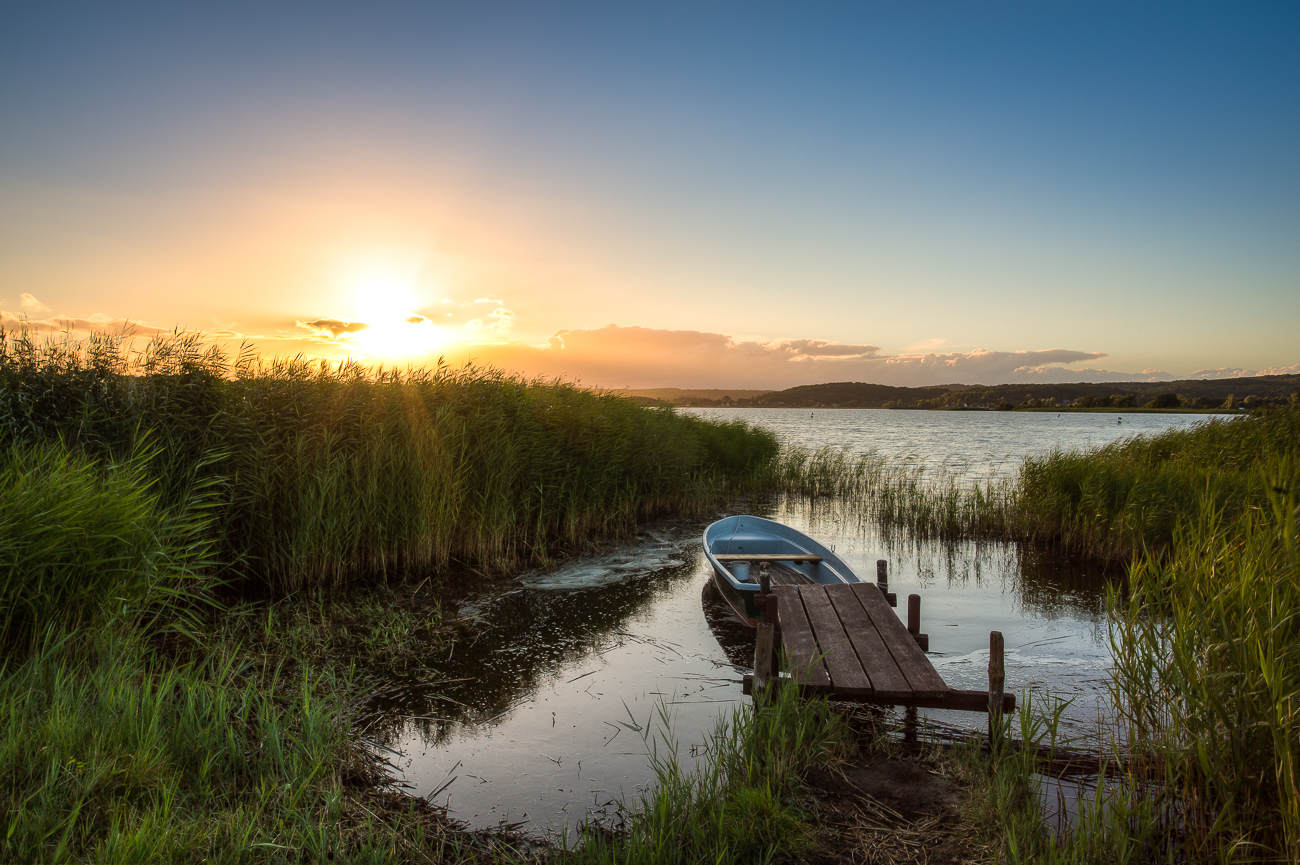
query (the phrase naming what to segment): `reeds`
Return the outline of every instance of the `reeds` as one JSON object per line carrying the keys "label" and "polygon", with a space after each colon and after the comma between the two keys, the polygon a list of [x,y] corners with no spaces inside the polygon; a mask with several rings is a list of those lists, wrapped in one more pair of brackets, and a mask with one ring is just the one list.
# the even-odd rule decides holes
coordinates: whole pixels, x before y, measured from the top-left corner
{"label": "reeds", "polygon": [[125,342],[104,336],[39,342],[26,332],[0,335],[0,438],[12,442],[59,441],[96,459],[121,459],[147,441],[153,445],[148,467],[166,503],[182,501],[199,487],[211,494],[215,553],[235,578],[283,593],[304,589],[340,589],[359,579],[382,578],[461,562],[485,569],[504,569],[545,560],[560,548],[632,529],[636,521],[671,511],[699,512],[732,491],[761,483],[778,448],[773,435],[739,424],[713,423],[664,409],[647,409],[617,395],[588,392],[565,382],[521,379],[487,367],[389,370],[295,359],[262,360],[247,346],[232,357],[192,333],[156,338],[133,354]]}
{"label": "reeds", "polygon": [[1169,557],[1144,556],[1131,567],[1128,600],[1113,599],[1112,632],[1116,665],[1113,691],[1129,740],[1168,825],[1176,826],[1192,851],[1211,851],[1237,861],[1300,861],[1300,569],[1296,549],[1300,496],[1293,467],[1281,464],[1266,485],[1268,506],[1232,519],[1207,505],[1194,525],[1181,529]]}
{"label": "reeds", "polygon": [[796,447],[783,450],[775,469],[775,485],[788,495],[852,512],[860,521],[869,521],[886,532],[905,532],[913,538],[945,540],[1011,538],[1016,529],[1014,488],[1010,481],[989,480],[982,484],[971,483],[951,472],[930,469],[922,462],[904,459],[890,459],[873,452],[862,454],[829,447],[811,450]]}
{"label": "reeds", "polygon": [[656,786],[626,810],[624,831],[614,832],[599,826],[585,826],[577,847],[563,860],[575,863],[620,863],[624,865],[653,865],[684,862],[744,863],[786,861],[810,847],[810,825],[793,803],[800,773],[810,766],[835,762],[852,751],[845,722],[822,700],[803,701],[796,688],[789,687],[761,694],[752,710],[740,706],[727,718],[720,719],[708,742],[706,754],[693,769],[683,769],[671,730],[671,720],[660,705],[658,723],[631,724],[645,736],[657,778]]}
{"label": "reeds", "polygon": [[48,630],[67,631],[103,627],[112,617],[129,622],[143,615],[172,617],[185,612],[207,587],[203,572],[208,561],[207,522],[198,503],[190,501],[169,509],[163,507],[143,468],[143,457],[105,466],[53,444],[12,445],[0,451],[0,650],[24,652]]}

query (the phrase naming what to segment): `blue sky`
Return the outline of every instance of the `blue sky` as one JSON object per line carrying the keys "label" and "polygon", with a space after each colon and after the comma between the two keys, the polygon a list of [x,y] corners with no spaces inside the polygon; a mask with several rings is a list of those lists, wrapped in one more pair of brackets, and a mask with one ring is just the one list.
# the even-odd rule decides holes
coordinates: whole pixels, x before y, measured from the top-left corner
{"label": "blue sky", "polygon": [[185,327],[256,342],[266,351],[411,360],[470,357],[606,385],[757,387],[848,379],[909,383],[1217,375],[1300,365],[1300,7],[1286,4],[320,4],[221,4],[202,6],[9,5],[0,11],[0,311],[47,327]]}

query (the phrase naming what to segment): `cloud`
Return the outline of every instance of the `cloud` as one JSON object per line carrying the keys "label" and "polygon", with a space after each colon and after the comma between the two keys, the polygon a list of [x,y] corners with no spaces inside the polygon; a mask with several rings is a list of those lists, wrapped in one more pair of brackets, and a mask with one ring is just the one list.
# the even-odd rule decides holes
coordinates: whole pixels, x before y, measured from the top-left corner
{"label": "cloud", "polygon": [[1198,370],[1191,374],[1190,378],[1211,380],[1216,379],[1239,378],[1274,375],[1300,374],[1300,363],[1285,367],[1269,367],[1259,370],[1253,370],[1238,368],[1222,368]]}
{"label": "cloud", "polygon": [[29,293],[24,293],[20,295],[20,308],[26,312],[36,314],[53,312],[52,310],[39,301],[39,300]]}
{"label": "cloud", "polygon": [[859,358],[875,356],[880,350],[878,346],[868,345],[838,344],[822,340],[798,339],[800,340],[783,340],[778,345],[792,351],[797,355],[812,357]]}
{"label": "cloud", "polygon": [[113,318],[103,314],[96,314],[86,318],[55,316],[39,319],[31,319],[26,313],[18,314],[0,309],[0,328],[7,332],[25,330],[31,333],[67,333],[75,338],[95,332],[102,332],[130,337],[145,336],[172,332],[171,328],[154,327],[141,322],[120,318]]}
{"label": "cloud", "polygon": [[503,335],[513,328],[515,320],[515,315],[513,311],[499,306],[486,317],[491,320],[490,327]]}
{"label": "cloud", "polygon": [[296,321],[297,326],[312,331],[312,337],[337,339],[346,334],[354,333],[368,329],[370,325],[363,322],[354,322],[328,318],[320,318],[310,321]]}
{"label": "cloud", "polygon": [[799,384],[851,380],[900,385],[965,383],[990,384],[1011,381],[1085,380],[1093,375],[1119,381],[1123,375],[1094,369],[1083,373],[1063,365],[1100,359],[1104,353],[1057,349],[1025,351],[987,351],[884,355],[876,345],[842,344],[816,339],[741,340],[719,333],[610,325],[600,328],[557,331],[542,347],[517,343],[472,345],[449,354],[450,361],[469,359],[535,375],[575,378],[596,386],[748,387],[777,389]]}

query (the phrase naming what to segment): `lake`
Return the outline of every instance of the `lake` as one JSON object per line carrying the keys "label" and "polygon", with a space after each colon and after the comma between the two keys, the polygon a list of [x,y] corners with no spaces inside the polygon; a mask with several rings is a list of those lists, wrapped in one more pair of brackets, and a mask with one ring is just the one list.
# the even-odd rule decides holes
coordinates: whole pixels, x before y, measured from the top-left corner
{"label": "lake", "polygon": [[[989,630],[1001,630],[1005,637],[1007,688],[1019,694],[1033,688],[1073,700],[1062,722],[1067,734],[1087,736],[1104,710],[1110,658],[1104,611],[1106,586],[1123,575],[1016,544],[937,544],[882,537],[844,509],[777,499],[766,503],[740,503],[703,521],[673,520],[645,526],[634,541],[542,571],[489,580],[469,575],[447,582],[443,606],[466,621],[462,635],[419,669],[393,676],[369,707],[368,737],[379,744],[413,794],[427,796],[473,826],[516,824],[524,830],[571,833],[587,817],[613,817],[618,799],[631,799],[654,783],[647,750],[674,748],[686,764],[698,755],[716,721],[743,700],[739,681],[752,655],[752,632],[732,621],[711,586],[699,536],[707,522],[731,512],[754,512],[792,524],[831,545],[863,576],[875,575],[875,559],[889,559],[891,591],[922,596],[922,630],[929,633],[934,665],[953,688],[985,688]],[[687,409],[699,416],[742,419],[772,429],[786,442],[812,447],[827,445],[918,459],[977,480],[1011,474],[1023,456],[1057,448],[1089,447],[1130,435],[1204,422],[1201,415],[1127,415],[1083,414],[797,409]],[[984,715],[931,711],[917,719],[941,735],[984,728]]]}

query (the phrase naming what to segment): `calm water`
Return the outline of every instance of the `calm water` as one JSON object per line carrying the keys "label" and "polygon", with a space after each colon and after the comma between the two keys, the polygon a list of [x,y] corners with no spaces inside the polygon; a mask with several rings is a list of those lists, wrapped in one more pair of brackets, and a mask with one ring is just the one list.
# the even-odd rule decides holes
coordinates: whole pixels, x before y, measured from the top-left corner
{"label": "calm water", "polygon": [[[390,676],[383,694],[372,701],[369,739],[380,744],[411,792],[448,806],[453,815],[479,827],[515,822],[535,831],[570,832],[588,816],[613,815],[616,799],[630,799],[654,783],[647,749],[675,749],[686,764],[695,759],[716,721],[741,701],[740,678],[752,656],[752,633],[730,619],[711,585],[699,538],[709,520],[664,522],[646,527],[635,541],[551,570],[450,586],[444,603],[466,620],[461,637],[419,668]],[[1008,688],[1018,693],[1037,688],[1074,700],[1065,715],[1066,732],[1083,736],[1095,727],[1110,664],[1104,613],[1105,585],[1117,576],[1014,545],[916,544],[863,532],[855,515],[781,501],[735,505],[734,512],[758,512],[815,534],[868,576],[878,558],[890,560],[892,591],[922,595],[922,629],[930,634],[933,662],[948,683],[959,688],[986,688],[988,632],[1005,633]],[[1060,447],[1098,445],[1124,435],[1199,422],[1200,415],[1126,415],[1121,426],[1109,415],[845,410],[703,410],[699,414],[742,418],[768,426],[788,441],[811,446],[826,444],[909,455],[981,476],[1013,470],[1021,456]],[[931,711],[919,720],[946,729],[983,729],[983,715]]]}
{"label": "calm water", "polygon": [[1140,433],[1150,433],[1204,422],[1206,415],[959,411],[915,411],[872,409],[705,409],[682,409],[698,416],[728,420],[737,418],[772,430],[786,443],[812,448],[828,445],[862,451],[875,450],[892,457],[911,458],[979,480],[998,475],[1014,474],[1022,456],[1047,452],[1054,448],[1070,450],[1097,446]]}

